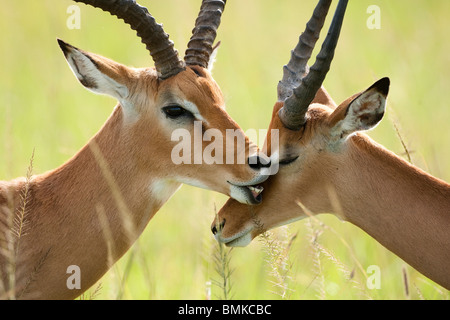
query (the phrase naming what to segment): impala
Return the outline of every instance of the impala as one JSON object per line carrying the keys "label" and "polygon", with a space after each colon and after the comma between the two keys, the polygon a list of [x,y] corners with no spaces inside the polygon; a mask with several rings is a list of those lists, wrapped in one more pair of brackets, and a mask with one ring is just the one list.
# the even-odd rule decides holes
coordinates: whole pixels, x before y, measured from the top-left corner
{"label": "impala", "polygon": [[[271,121],[263,150],[273,158],[279,157],[279,172],[263,183],[262,203],[255,207],[246,206],[230,199],[219,212],[212,226],[212,230],[218,240],[230,246],[246,246],[259,234],[266,230],[304,218],[312,214],[332,213],[362,229],[383,245],[426,276],[450,290],[450,185],[417,168],[375,142],[362,132],[377,126],[383,116],[390,83],[387,77],[376,82],[366,90],[347,99],[338,106],[325,94],[321,86],[330,66],[337,42],[347,2],[340,0],[328,34],[314,64],[308,71],[307,64],[332,0],[320,0],[285,69],[284,75],[278,86],[278,100],[274,107]],[[272,150],[269,137],[271,130],[279,130],[279,148]]]}
{"label": "impala", "polygon": [[[225,111],[222,93],[208,70],[213,52],[213,44],[226,0],[204,0],[183,60],[179,56],[168,36],[147,10],[132,0],[76,0],[102,9],[123,20],[135,30],[149,51],[155,63],[155,68],[130,68],[95,54],[85,52],[58,39],[59,44],[70,67],[81,84],[93,92],[114,97],[119,101],[111,116],[97,134],[72,158],[57,169],[25,179],[21,178],[6,182],[0,180],[0,298],[73,299],[94,284],[131,246],[157,211],[183,183],[218,191],[246,203],[257,203],[260,190],[252,187],[266,179],[262,163],[255,154],[256,147],[246,138],[244,149],[226,145],[227,150],[238,154],[244,152],[248,155],[244,163],[229,165],[204,164],[180,165],[172,163],[171,152],[177,142],[172,140],[172,131],[182,128],[192,134],[194,122],[201,123],[202,129],[214,128],[221,131],[232,130],[245,135]],[[81,272],[81,288],[69,290],[66,284],[68,266],[76,265]],[[110,240],[105,241],[105,233],[111,234]]]}

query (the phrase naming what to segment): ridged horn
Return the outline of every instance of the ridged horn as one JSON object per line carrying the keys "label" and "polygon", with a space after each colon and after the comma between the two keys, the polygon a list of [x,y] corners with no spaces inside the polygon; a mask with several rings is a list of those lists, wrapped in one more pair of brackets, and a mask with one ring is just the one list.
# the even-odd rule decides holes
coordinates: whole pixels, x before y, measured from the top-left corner
{"label": "ridged horn", "polygon": [[280,109],[279,116],[284,126],[292,130],[298,130],[306,123],[305,115],[311,102],[312,102],[317,92],[320,88],[330,67],[338,40],[348,2],[348,0],[340,0],[338,4],[330,27],[327,35],[315,62],[311,67],[307,75],[301,81],[300,85],[294,89],[292,95],[285,100],[283,108]]}
{"label": "ridged horn", "polygon": [[299,86],[303,77],[307,74],[308,70],[307,63],[311,56],[316,43],[319,38],[321,30],[323,26],[332,0],[320,0],[315,8],[312,16],[306,25],[305,31],[300,35],[298,44],[296,46],[291,52],[291,57],[289,63],[283,67],[283,77],[278,86],[278,101],[285,101],[292,93],[293,89]]}
{"label": "ridged horn", "polygon": [[132,29],[136,31],[152,57],[158,74],[161,79],[166,79],[177,74],[185,69],[184,62],[180,59],[172,41],[169,38],[168,34],[164,32],[162,25],[157,23],[152,15],[148,12],[147,8],[137,4],[135,0],[75,0],[73,1],[84,3],[103,10],[123,20],[130,25]]}
{"label": "ridged horn", "polygon": [[213,44],[216,38],[217,30],[220,24],[222,14],[225,8],[226,0],[203,0],[202,3],[199,14],[196,20],[194,29],[186,50],[184,58],[186,65],[198,65],[208,69],[208,65],[213,49]]}

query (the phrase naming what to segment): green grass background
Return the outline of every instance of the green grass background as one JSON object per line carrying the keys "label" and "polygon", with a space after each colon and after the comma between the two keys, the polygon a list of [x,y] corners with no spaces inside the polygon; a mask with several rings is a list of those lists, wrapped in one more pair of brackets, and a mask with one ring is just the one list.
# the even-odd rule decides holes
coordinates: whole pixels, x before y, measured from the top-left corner
{"label": "green grass background", "polygon": [[[1,2],[0,23],[0,178],[6,180],[25,175],[31,154],[35,147],[34,174],[41,173],[61,165],[86,143],[104,123],[116,103],[113,99],[92,94],[79,85],[66,63],[56,41],[57,37],[85,50],[100,54],[130,66],[152,66],[152,60],[132,30],[122,22],[99,10],[81,4],[81,30],[69,30],[66,25],[69,15],[65,10],[75,2],[67,0],[19,0]],[[450,110],[448,103],[450,92],[450,24],[448,20],[450,2],[442,0],[352,0],[349,4],[336,55],[324,85],[337,102],[367,87],[380,77],[388,76],[392,79],[386,118],[370,134],[374,139],[400,155],[405,154],[393,125],[395,121],[412,155],[413,163],[440,178],[450,182]],[[232,296],[237,299],[279,299],[271,270],[276,263],[270,260],[270,248],[286,248],[282,241],[297,235],[284,261],[288,263],[288,299],[352,299],[369,297],[376,299],[449,299],[449,293],[417,272],[354,226],[327,215],[320,215],[320,222],[304,220],[273,231],[270,240],[280,245],[268,245],[268,241],[254,241],[249,247],[233,249],[230,253]],[[226,200],[226,196],[184,185],[155,216],[136,245],[101,281],[97,298],[110,299],[206,299],[210,287],[212,299],[222,297],[222,289],[208,282],[221,279],[216,271],[213,256],[217,246],[209,229],[216,205],[218,210]],[[317,1],[281,0],[229,0],[222,21],[218,36],[222,42],[213,73],[226,98],[228,113],[245,129],[267,129],[276,95],[276,86],[283,68]],[[180,53],[184,53],[200,4],[200,0],[139,0],[164,26]],[[382,288],[370,290],[365,286],[366,276],[363,271],[370,265],[380,266]],[[381,10],[381,30],[371,30],[366,27],[368,5],[377,4]],[[322,251],[310,241],[314,235]],[[404,290],[404,273],[408,280],[408,291]],[[351,281],[344,275],[351,273]]]}

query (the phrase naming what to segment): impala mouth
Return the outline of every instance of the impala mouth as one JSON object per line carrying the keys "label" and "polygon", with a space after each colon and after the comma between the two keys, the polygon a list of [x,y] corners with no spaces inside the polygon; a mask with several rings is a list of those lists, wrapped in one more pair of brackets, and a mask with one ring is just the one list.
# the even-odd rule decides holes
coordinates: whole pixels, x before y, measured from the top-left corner
{"label": "impala mouth", "polygon": [[264,189],[261,185],[257,185],[255,186],[247,186],[247,188],[251,191],[252,195],[256,201],[261,202],[262,198],[262,193]]}
{"label": "impala mouth", "polygon": [[228,247],[244,247],[250,244],[253,238],[251,232],[254,228],[248,228],[238,233],[231,237],[227,238],[222,238],[220,232],[215,235],[216,240],[220,242],[225,244]]}
{"label": "impala mouth", "polygon": [[262,199],[262,193],[264,189],[261,185],[257,184],[258,185],[237,185],[228,181],[231,186],[230,196],[240,202],[246,204],[257,204],[261,203]]}

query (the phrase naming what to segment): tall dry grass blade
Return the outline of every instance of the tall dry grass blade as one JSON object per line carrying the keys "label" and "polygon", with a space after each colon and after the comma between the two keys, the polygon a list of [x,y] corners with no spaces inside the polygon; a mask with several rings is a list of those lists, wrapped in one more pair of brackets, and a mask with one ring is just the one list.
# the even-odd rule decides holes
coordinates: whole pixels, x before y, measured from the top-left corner
{"label": "tall dry grass blade", "polygon": [[145,257],[146,256],[142,254],[142,250],[140,246],[140,242],[138,238],[130,250],[129,250],[127,262],[126,261],[124,272],[123,270],[118,292],[115,299],[120,300],[124,299],[126,285],[132,271],[132,268],[137,265],[140,266],[143,273],[144,279],[150,289],[152,284],[150,275],[148,271],[149,269]]}
{"label": "tall dry grass blade", "polygon": [[325,300],[326,298],[325,283],[325,279],[321,261],[320,252],[317,245],[318,238],[322,232],[321,230],[314,226],[315,220],[309,219],[306,224],[308,232],[308,236],[311,250],[311,254],[314,268],[313,271],[314,277],[313,281],[315,285],[316,291],[316,297],[320,300]]}
{"label": "tall dry grass blade", "polygon": [[424,279],[419,277],[418,280],[424,284],[434,289],[436,293],[440,296],[442,300],[449,300],[450,297],[449,296],[450,291],[443,288],[429,281],[424,280]]}
{"label": "tall dry grass blade", "polygon": [[408,162],[409,162],[412,164],[413,164],[411,156],[411,153],[406,145],[405,140],[404,140],[397,124],[395,121],[392,121],[394,128],[399,139],[405,152],[405,154],[407,158]]}
{"label": "tall dry grass blade", "polygon": [[42,256],[34,267],[32,271],[28,276],[23,286],[24,287],[16,288],[17,293],[18,292],[19,292],[17,296],[19,299],[23,294],[27,293],[27,290],[30,284],[35,281],[36,278],[46,261],[48,257],[51,250],[51,248],[49,248]]}
{"label": "tall dry grass blade", "polygon": [[403,282],[405,295],[406,299],[410,299],[409,283],[407,271],[405,266],[402,267]]}
{"label": "tall dry grass blade", "polygon": [[219,276],[219,280],[211,279],[212,283],[218,287],[221,291],[221,296],[217,296],[221,300],[231,300],[233,295],[232,294],[232,289],[231,276],[233,272],[230,266],[231,257],[231,253],[232,249],[227,250],[222,242],[218,242],[215,249],[214,258],[215,268],[216,272]]}
{"label": "tall dry grass blade", "polygon": [[28,214],[27,206],[29,202],[29,193],[31,184],[33,168],[33,164],[35,152],[34,148],[31,157],[29,163],[25,180],[25,184],[22,191],[20,195],[20,204],[14,219],[13,227],[13,231],[16,237],[15,252],[15,256],[18,256],[20,241],[22,237],[26,234],[27,220],[27,212]]}
{"label": "tall dry grass blade", "polygon": [[[352,283],[354,288],[358,289],[359,295],[367,299],[374,299],[365,288],[363,284],[367,281],[368,277],[366,270],[363,267],[352,248],[344,238],[333,228],[327,225],[320,220],[307,208],[300,202],[297,202],[298,205],[309,218],[309,223],[308,225],[310,233],[310,241],[312,248],[313,261],[316,272],[316,276],[319,280],[318,298],[323,297],[322,278],[320,258],[321,253],[337,266]],[[318,243],[318,237],[325,231],[329,231],[342,243],[349,253],[357,268],[363,276],[365,281],[364,282],[360,282],[355,279],[355,270],[349,268],[342,263],[327,249]]]}
{"label": "tall dry grass blade", "polygon": [[296,234],[288,241],[284,244],[275,240],[273,237],[271,232],[265,230],[264,226],[260,219],[257,218],[251,207],[250,212],[252,216],[252,223],[259,232],[258,240],[262,243],[268,258],[266,261],[266,265],[272,269],[269,273],[272,276],[273,280],[268,280],[272,285],[280,291],[269,291],[272,293],[279,296],[283,299],[287,299],[295,291],[290,288],[288,283],[291,278],[288,274],[292,267],[292,266],[288,261],[290,249],[293,242],[296,238]]}
{"label": "tall dry grass blade", "polygon": [[303,211],[307,216],[318,224],[322,230],[326,230],[331,232],[332,234],[336,236],[339,241],[345,246],[349,253],[352,259],[355,263],[359,270],[364,276],[367,280],[368,276],[366,270],[365,270],[360,262],[357,258],[355,253],[351,246],[348,243],[335,229],[327,225],[321,221],[307,208],[300,202],[298,200],[297,204]]}
{"label": "tall dry grass blade", "polygon": [[94,300],[99,296],[100,292],[102,289],[102,284],[100,281],[98,284],[92,292],[87,293],[85,292],[79,296],[77,300]]}
{"label": "tall dry grass blade", "polygon": [[258,237],[263,246],[265,252],[267,256],[266,265],[270,268],[269,275],[273,278],[270,282],[276,290],[270,292],[281,297],[283,299],[289,299],[295,290],[291,288],[292,277],[288,274],[292,269],[292,264],[289,258],[292,245],[297,236],[297,234],[290,236],[287,229],[287,226],[282,227],[285,232],[284,239],[280,240],[275,238],[273,233],[267,231],[263,233]]}
{"label": "tall dry grass blade", "polygon": [[[113,236],[108,220],[104,207],[100,204],[96,204],[96,211],[99,222],[107,250],[107,264],[109,271],[108,275],[112,278],[111,283],[114,292],[118,292],[121,285],[121,281],[117,268],[114,268],[115,262],[115,256],[116,256],[114,244],[114,240]],[[113,296],[116,297],[116,294]]]}
{"label": "tall dry grass blade", "polygon": [[411,154],[411,152],[407,146],[406,142],[401,133],[400,127],[397,115],[396,114],[395,109],[392,105],[392,100],[390,103],[389,115],[389,119],[393,126],[397,136],[404,150],[404,153],[409,163],[413,164]]}
{"label": "tall dry grass blade", "polygon": [[124,288],[131,272],[131,268],[136,259],[139,263],[143,271],[145,281],[150,287],[151,281],[148,279],[151,279],[148,266],[139,244],[139,239],[137,239],[130,251],[130,257],[129,255],[124,272],[120,275],[118,268],[114,268],[116,255],[115,251],[113,234],[112,233],[104,207],[100,204],[97,204],[96,209],[97,214],[101,227],[107,249],[107,263],[108,267],[111,271],[111,276],[113,279],[115,296],[114,294],[114,299],[119,300],[123,299],[125,292]]}
{"label": "tall dry grass blade", "polygon": [[354,269],[351,269],[338,258],[336,256],[332,251],[326,248],[322,245],[316,241],[316,245],[321,254],[326,257],[329,261],[333,263],[344,276],[345,280],[351,284],[353,288],[357,290],[358,295],[366,299],[372,300],[372,297],[368,293],[364,284],[356,280],[355,275]]}
{"label": "tall dry grass blade", "polygon": [[155,287],[154,282],[150,272],[149,264],[147,258],[147,256],[143,251],[140,246],[139,239],[138,239],[136,244],[137,256],[137,260],[139,264],[142,271],[144,281],[147,285],[147,287],[149,290],[148,295],[148,299],[152,299],[153,295],[154,297],[154,293]]}
{"label": "tall dry grass blade", "polygon": [[417,296],[418,294],[420,300],[425,300],[425,298],[422,292],[416,284],[417,283],[413,283],[414,286],[417,293]]}
{"label": "tall dry grass blade", "polygon": [[[18,287],[17,271],[20,246],[20,241],[27,233],[26,229],[28,224],[27,218],[31,184],[32,178],[33,165],[35,150],[33,149],[23,187],[20,194],[20,202],[16,210],[14,200],[14,190],[8,191],[3,195],[7,197],[7,205],[1,207],[0,224],[0,230],[1,234],[0,243],[0,253],[6,263],[3,272],[1,269],[0,279],[5,279],[4,271],[6,274],[7,284],[1,281],[0,286],[0,294],[7,293],[8,299],[16,299],[18,292],[24,289]],[[26,287],[29,278],[24,281]]]}
{"label": "tall dry grass blade", "polygon": [[[213,255],[213,259],[215,266],[215,271],[219,276],[219,280],[212,279],[211,282],[221,290],[221,296],[217,296],[221,300],[232,300],[232,289],[231,276],[233,272],[230,266],[232,248],[227,250],[222,242],[218,241],[216,243],[215,250]],[[216,221],[219,221],[217,214],[216,208],[214,208],[215,211]],[[221,226],[219,224],[215,227],[220,231]]]}
{"label": "tall dry grass blade", "polygon": [[[217,242],[214,237],[211,237],[211,234],[207,231],[202,238],[201,243],[201,248],[200,253],[202,273],[204,275],[204,279],[203,283],[205,284],[204,291],[204,300],[212,300],[212,286],[213,282],[211,279],[211,273],[215,271],[216,265],[213,266],[214,261],[211,260],[211,258],[215,253]],[[206,230],[210,227],[207,220],[201,220],[205,222],[205,224],[203,229]],[[217,214],[216,205],[213,201],[213,209],[216,214],[217,219]]]}
{"label": "tall dry grass blade", "polygon": [[132,214],[127,205],[124,197],[109,167],[109,165],[103,155],[97,143],[92,139],[89,144],[89,147],[96,161],[99,166],[103,176],[107,183],[113,196],[113,198],[117,205],[119,214],[123,224],[125,235],[128,239],[130,246],[134,243],[136,235],[136,231],[132,218]]}
{"label": "tall dry grass blade", "polygon": [[114,257],[116,256],[115,252],[113,235],[108,221],[104,207],[100,204],[96,204],[96,211],[99,222],[107,249],[107,262],[108,268],[110,268],[114,265],[115,261]]}
{"label": "tall dry grass blade", "polygon": [[131,269],[133,265],[136,253],[136,250],[130,250],[129,255],[127,262],[125,266],[125,269],[122,275],[121,284],[120,282],[119,290],[116,296],[116,300],[122,300],[124,296],[125,292],[126,283],[131,272]]}
{"label": "tall dry grass blade", "polygon": [[[122,299],[124,292],[123,288],[131,269],[132,262],[136,253],[140,252],[139,245],[139,241],[137,241],[137,231],[133,221],[133,216],[120,189],[112,172],[111,171],[107,162],[97,143],[92,139],[89,144],[90,149],[96,161],[99,166],[103,176],[107,183],[118,208],[118,212],[124,229],[124,233],[128,240],[129,245],[132,246],[132,251],[122,278],[120,282],[119,290],[116,296],[116,299]],[[144,259],[140,259],[141,262],[146,260]],[[147,270],[147,265],[143,267]]]}

